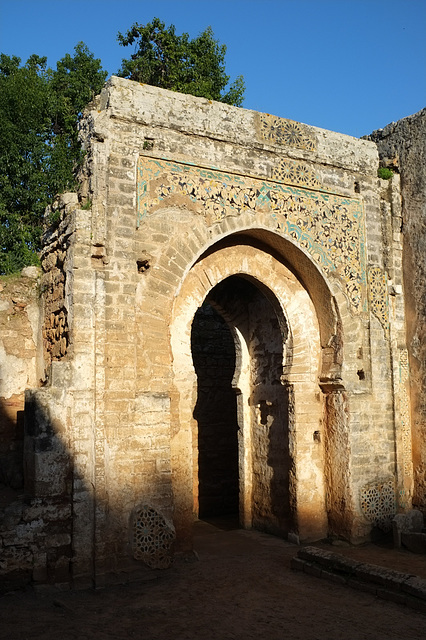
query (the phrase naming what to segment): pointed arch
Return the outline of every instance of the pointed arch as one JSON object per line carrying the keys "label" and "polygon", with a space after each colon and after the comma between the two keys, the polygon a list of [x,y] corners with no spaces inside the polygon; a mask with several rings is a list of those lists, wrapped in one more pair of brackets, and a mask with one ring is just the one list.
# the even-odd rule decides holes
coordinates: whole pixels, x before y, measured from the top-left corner
{"label": "pointed arch", "polygon": [[[228,279],[238,277],[249,281],[269,302],[282,324],[288,327],[283,345],[281,384],[285,385],[290,396],[288,424],[291,462],[290,483],[297,478],[290,490],[290,499],[294,513],[292,532],[304,539],[318,539],[327,533],[327,520],[325,503],[324,456],[323,445],[313,437],[320,429],[322,414],[322,402],[319,392],[319,379],[322,366],[320,328],[314,304],[308,292],[292,271],[273,255],[248,244],[219,246],[199,258],[188,273],[174,302],[171,326],[171,342],[173,366],[172,414],[173,418],[172,459],[177,463],[173,470],[175,506],[175,523],[181,540],[190,540],[194,485],[193,467],[194,463],[193,433],[196,428],[193,415],[196,398],[196,377],[192,363],[190,338],[192,321],[197,310],[206,299],[210,299],[213,289]],[[245,388],[243,437],[246,457],[250,458],[254,410],[250,405],[250,397],[254,395],[246,381]],[[251,483],[248,471],[242,481],[244,488],[242,522],[249,527],[253,521],[253,510],[250,506]],[[228,320],[242,338],[241,352],[250,353],[249,339],[241,329],[241,323],[228,310]],[[218,296],[217,305],[225,306]]]}

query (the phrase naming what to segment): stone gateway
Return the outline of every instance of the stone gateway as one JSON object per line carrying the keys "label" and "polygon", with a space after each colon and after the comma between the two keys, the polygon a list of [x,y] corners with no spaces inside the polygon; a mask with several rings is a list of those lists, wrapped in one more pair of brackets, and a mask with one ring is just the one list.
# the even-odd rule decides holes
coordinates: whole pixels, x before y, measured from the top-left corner
{"label": "stone gateway", "polygon": [[[3,504],[0,569],[7,581],[16,576],[39,583],[69,584],[75,587],[97,586],[170,565],[174,553],[191,553],[193,518],[235,515],[243,528],[254,528],[305,543],[335,535],[356,544],[369,538],[373,528],[389,530],[393,516],[425,502],[412,462],[426,463],[425,446],[416,430],[417,448],[413,459],[411,422],[421,423],[420,401],[410,405],[411,342],[407,344],[400,173],[396,163],[391,180],[378,179],[380,141],[361,140],[287,120],[113,77],[85,114],[81,133],[86,153],[79,194],[64,194],[59,200],[60,223],[45,234],[40,284],[40,316],[22,318],[33,338],[29,354],[13,354],[5,340],[0,353],[2,369],[24,361],[29,375],[18,383],[17,373],[2,388],[3,403],[26,390],[22,458],[1,454],[15,474],[15,494]],[[12,306],[2,302],[2,322],[12,340]],[[387,152],[388,165],[397,156]]]}

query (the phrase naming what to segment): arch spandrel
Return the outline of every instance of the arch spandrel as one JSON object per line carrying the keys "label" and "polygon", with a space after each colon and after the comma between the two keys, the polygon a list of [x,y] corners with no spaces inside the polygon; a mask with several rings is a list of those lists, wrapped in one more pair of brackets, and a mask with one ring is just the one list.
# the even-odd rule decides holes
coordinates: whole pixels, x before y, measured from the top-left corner
{"label": "arch spandrel", "polygon": [[356,315],[367,311],[367,294],[365,220],[363,203],[361,197],[349,197],[323,190],[319,184],[302,183],[297,187],[282,180],[243,175],[160,158],[140,156],[138,164],[138,226],[143,227],[152,217],[171,206],[180,211],[192,212],[195,218],[201,218],[203,225],[212,239],[243,229],[268,229],[289,242],[288,250],[295,246],[315,264],[326,277],[331,276],[339,281],[352,312]]}
{"label": "arch spandrel", "polygon": [[[163,316],[165,323],[169,320],[173,298],[180,296],[185,279],[196,264],[221,249],[237,247],[242,257],[246,247],[263,256],[267,256],[273,265],[282,264],[288,271],[286,278],[298,280],[312,300],[318,320],[323,357],[322,369],[319,375],[326,381],[339,380],[341,376],[342,354],[342,345],[340,309],[343,308],[352,317],[350,306],[346,296],[332,281],[337,297],[332,291],[323,273],[306,252],[295,245],[293,241],[279,235],[272,227],[270,218],[263,221],[271,226],[253,226],[253,215],[247,212],[237,219],[233,219],[231,229],[227,218],[212,229],[206,229],[197,216],[173,208],[160,210],[144,223],[140,230],[144,228],[150,232],[143,235],[154,237],[159,233],[161,241],[169,233],[168,248],[155,256],[155,247],[151,246],[152,268],[147,274],[143,286],[149,288],[151,279],[158,279],[159,287],[167,287],[167,297],[161,300],[161,307],[152,310],[150,298],[145,298],[145,306],[148,305],[150,313],[154,312],[158,317]],[[211,282],[205,271],[198,271],[201,289],[206,292]],[[143,254],[146,245],[141,236],[139,254]],[[260,263],[257,275],[262,275],[267,269]],[[264,286],[264,294],[268,297],[268,288]],[[145,297],[141,294],[136,297],[141,300]],[[263,287],[261,276],[258,286]],[[250,278],[250,268],[245,275]]]}

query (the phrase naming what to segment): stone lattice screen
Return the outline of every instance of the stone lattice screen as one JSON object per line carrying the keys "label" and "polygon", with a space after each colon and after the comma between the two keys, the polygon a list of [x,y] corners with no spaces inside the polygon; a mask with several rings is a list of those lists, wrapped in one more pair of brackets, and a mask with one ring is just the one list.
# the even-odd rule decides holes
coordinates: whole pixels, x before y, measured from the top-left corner
{"label": "stone lattice screen", "polygon": [[136,560],[141,560],[151,568],[157,569],[168,568],[172,561],[172,544],[175,538],[175,533],[173,528],[157,510],[150,506],[143,506],[135,512],[133,531],[133,555]]}

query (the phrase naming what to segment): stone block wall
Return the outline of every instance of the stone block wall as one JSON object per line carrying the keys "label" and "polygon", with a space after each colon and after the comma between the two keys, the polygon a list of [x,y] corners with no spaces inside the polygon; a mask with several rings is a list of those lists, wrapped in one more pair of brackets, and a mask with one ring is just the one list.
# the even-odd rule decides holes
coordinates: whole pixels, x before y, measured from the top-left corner
{"label": "stone block wall", "polygon": [[[399,307],[391,306],[388,293],[389,268],[394,268],[392,283],[402,284],[397,259],[400,239],[391,225],[400,212],[390,197],[377,179],[378,156],[375,145],[264,114],[259,114],[112,78],[82,127],[88,154],[81,198],[93,204],[86,214],[85,252],[72,277],[80,276],[79,295],[82,305],[71,312],[71,363],[79,350],[87,355],[83,367],[93,384],[93,416],[87,408],[83,420],[93,420],[92,456],[84,467],[94,484],[97,580],[124,562],[129,552],[127,531],[133,513],[144,503],[175,523],[178,548],[189,548],[197,451],[194,446],[196,383],[190,351],[190,321],[173,338],[182,317],[178,299],[194,313],[212,287],[228,275],[237,274],[257,278],[265,288],[272,288],[279,261],[289,264],[296,289],[287,295],[277,280],[275,293],[292,329],[285,346],[288,365],[283,371],[295,414],[289,424],[288,500],[295,534],[307,538],[326,534],[324,508],[336,534],[359,540],[397,508],[399,491],[411,495],[410,475],[405,480],[402,447],[395,448],[395,439],[401,438],[393,418],[395,410],[391,371],[400,343]],[[249,459],[250,428],[243,436],[244,464],[256,469],[257,481],[245,475],[246,504],[251,493],[268,484],[268,456]],[[264,429],[262,407],[271,407],[266,385],[253,399],[246,421],[256,421]],[[191,292],[186,275],[198,266],[205,293]],[[90,316],[93,332],[78,333],[75,324],[90,301],[83,317]],[[255,276],[253,259],[244,258],[244,246],[249,244],[260,258]],[[247,378],[244,397],[251,396],[250,385],[256,385],[256,378]],[[314,306],[309,311],[303,298],[307,290]],[[263,520],[266,506],[259,504],[257,520]],[[249,361],[255,354],[246,333]],[[233,257],[225,258],[226,246],[234,246]],[[304,320],[317,317],[309,331]],[[385,489],[390,483],[393,488],[391,501]],[[94,360],[86,360],[94,347]]]}
{"label": "stone block wall", "polygon": [[[408,366],[410,371],[410,389],[412,419],[413,457],[415,480],[414,503],[426,514],[426,322],[426,139],[426,109],[395,123],[391,123],[383,129],[374,132],[369,138],[377,144],[382,166],[392,169],[401,181],[402,210],[399,219],[399,227],[394,230],[402,232],[403,244],[402,266],[404,274],[403,286],[404,290],[408,357],[401,362],[401,375],[408,377]],[[399,294],[398,286],[393,292],[394,296]]]}

